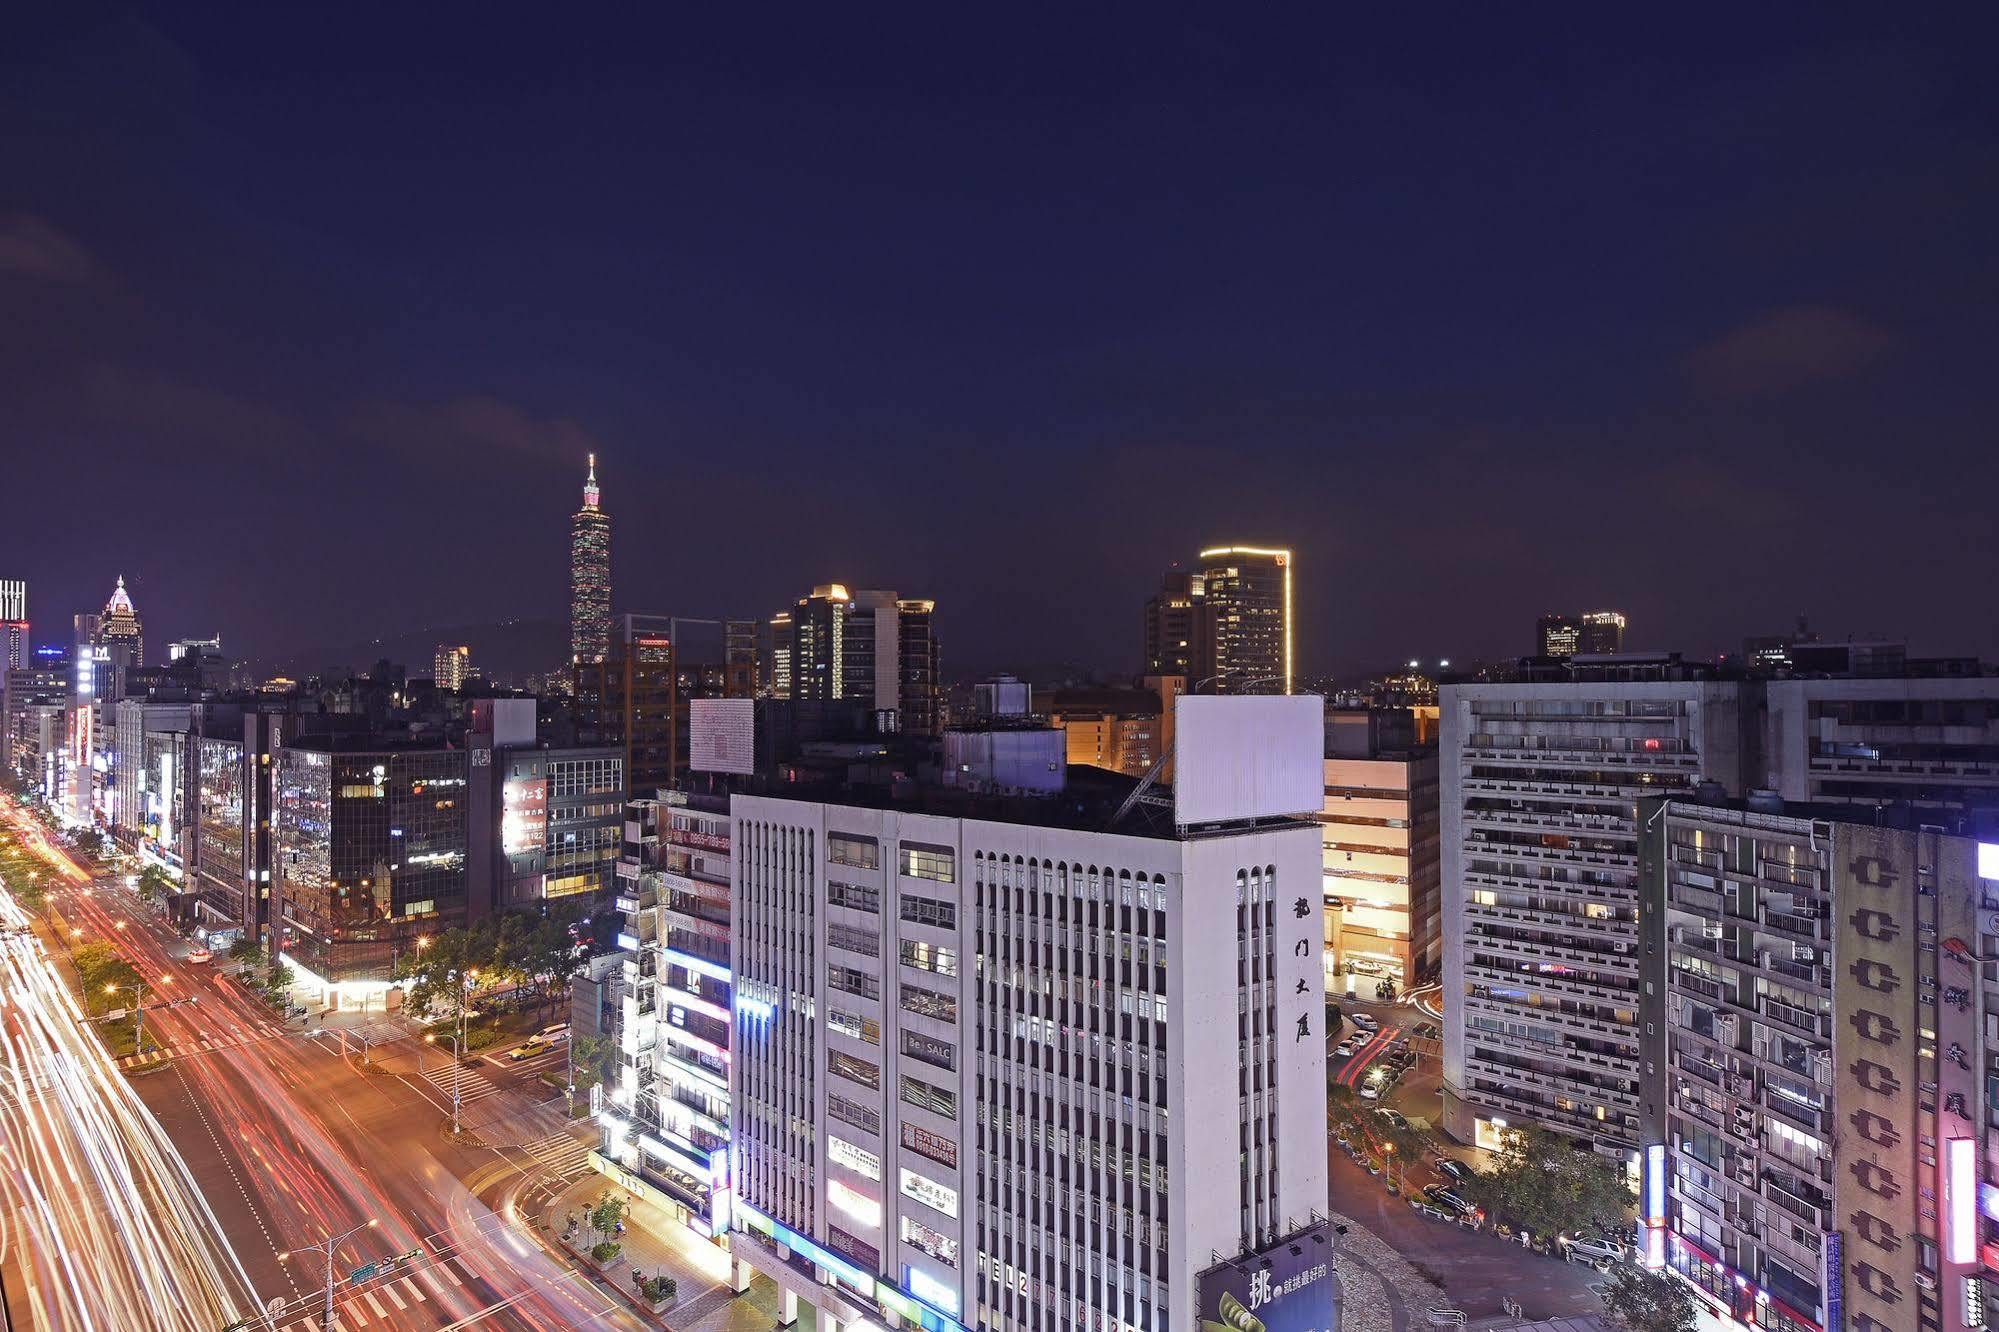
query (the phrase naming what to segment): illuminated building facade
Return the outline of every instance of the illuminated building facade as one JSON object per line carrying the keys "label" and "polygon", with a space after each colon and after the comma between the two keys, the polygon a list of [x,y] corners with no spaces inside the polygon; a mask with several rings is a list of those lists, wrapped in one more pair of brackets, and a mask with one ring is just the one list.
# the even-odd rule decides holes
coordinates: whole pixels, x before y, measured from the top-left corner
{"label": "illuminated building facade", "polygon": [[571,638],[572,664],[577,666],[603,661],[610,649],[611,621],[611,521],[600,505],[600,493],[591,453],[581,508],[572,517],[571,548]]}
{"label": "illuminated building facade", "polygon": [[1623,1160],[1639,1146],[1639,1008],[1637,802],[1645,796],[1688,790],[1704,778],[1743,790],[1741,685],[1699,678],[1634,681],[1579,678],[1569,683],[1447,685],[1442,689],[1440,758],[1445,1010],[1443,1091],[1445,1128],[1458,1140],[1492,1147],[1504,1125],[1535,1122]]}
{"label": "illuminated building facade", "polygon": [[469,646],[440,644],[435,648],[433,676],[434,682],[438,689],[453,692],[461,690],[470,677]]}
{"label": "illuminated building facade", "polygon": [[579,738],[588,743],[621,746],[628,790],[650,790],[673,784],[678,752],[678,672],[670,618],[628,614],[620,618],[607,656],[577,666],[575,706]]}
{"label": "illuminated building facade", "polygon": [[1627,622],[1624,613],[1613,610],[1599,610],[1584,613],[1580,618],[1580,636],[1577,651],[1584,654],[1615,654],[1624,651],[1624,639]]}
{"label": "illuminated building facade", "polygon": [[772,618],[775,638],[774,696],[809,701],[858,700],[880,715],[893,717],[892,728],[920,735],[940,735],[943,721],[943,693],[934,601],[899,597],[894,591],[867,590],[851,593],[842,583],[818,585],[787,614]]}
{"label": "illuminated building facade", "polygon": [[187,731],[191,707],[186,703],[164,703],[135,698],[118,699],[114,707],[115,755],[112,774],[114,796],[110,810],[111,830],[115,840],[128,851],[135,851],[155,840],[149,835],[155,802],[149,798],[160,781],[160,770],[145,763],[149,736],[155,732]]}
{"label": "illuminated building facade", "polygon": [[0,579],[0,676],[11,670],[22,670],[28,668],[32,651],[30,624],[28,616],[27,585],[24,580]]}
{"label": "illuminated building facade", "polygon": [[387,989],[399,951],[413,947],[415,938],[464,923],[467,904],[467,756],[465,750],[388,746],[378,738],[307,737],[283,747],[278,757],[275,799],[275,931],[285,958],[297,968],[296,982],[337,1002]]}
{"label": "illuminated building facade", "polygon": [[[1170,755],[1173,735],[1172,700],[1184,691],[1186,681],[1180,676],[1148,677],[1143,688],[1069,688],[1053,690],[1039,701],[1040,710],[1047,714],[1049,725],[1064,732],[1068,764],[1095,767],[1143,778],[1161,758]],[[1170,781],[1170,770],[1161,775]]]}
{"label": "illuminated building facade", "polygon": [[469,916],[535,906],[548,899],[609,893],[614,884],[626,799],[623,752],[619,746],[551,747],[537,743],[536,700],[503,698],[475,700],[466,740],[470,821],[467,848]]}
{"label": "illuminated building facade", "polygon": [[1293,581],[1295,566],[1290,550],[1242,546],[1221,546],[1201,551],[1201,580],[1212,637],[1212,655],[1207,676],[1197,677],[1189,688],[1196,693],[1292,693],[1294,678],[1293,639]]}
{"label": "illuminated building facade", "polygon": [[1991,954],[1989,916],[1999,905],[1999,845],[1949,833],[1904,806],[1789,805],[1771,795],[1743,802],[1652,799],[1640,806],[1648,1048],[1644,1095],[1643,1260],[1687,1280],[1718,1325],[1795,1332],[1965,1331],[1982,1325],[1999,1269],[1999,1225],[1992,1216],[1994,1120],[1988,1089],[1999,1074],[1999,985],[1975,959]]}
{"label": "illuminated building facade", "polygon": [[1326,1207],[1324,1031],[1320,1028],[1316,831],[1292,818],[1185,839],[1170,831],[1116,833],[1023,817],[1020,806],[958,814],[739,795],[732,800],[734,1043],[731,1104],[736,1284],[761,1271],[785,1291],[785,1318],[809,1301],[820,1323],[928,1328],[1144,1330],[1186,1326],[1199,1275],[1214,1259],[1264,1245]]}
{"label": "illuminated building facade", "polygon": [[1581,650],[1582,627],[1574,617],[1561,614],[1542,615],[1536,622],[1536,651],[1539,656],[1557,659],[1568,659]]}
{"label": "illuminated building facade", "polygon": [[662,791],[657,799],[634,800],[628,808],[625,854],[619,865],[621,910],[624,916],[622,1005],[617,1025],[620,1065],[604,1119],[606,1131],[603,1159],[620,1179],[697,1233],[724,1243],[730,1224],[729,1090],[736,1004],[732,982],[730,936],[731,830],[727,799]]}
{"label": "illuminated building facade", "polygon": [[129,654],[125,663],[130,666],[143,666],[145,661],[142,621],[120,575],[113,593],[107,602],[91,640],[94,646],[125,649]]}
{"label": "illuminated building facade", "polygon": [[1327,994],[1355,994],[1374,999],[1376,986],[1386,982],[1400,990],[1440,972],[1442,959],[1438,763],[1435,747],[1418,744],[1415,720],[1407,710],[1329,712],[1324,765],[1325,805],[1320,816],[1326,927],[1324,957]]}

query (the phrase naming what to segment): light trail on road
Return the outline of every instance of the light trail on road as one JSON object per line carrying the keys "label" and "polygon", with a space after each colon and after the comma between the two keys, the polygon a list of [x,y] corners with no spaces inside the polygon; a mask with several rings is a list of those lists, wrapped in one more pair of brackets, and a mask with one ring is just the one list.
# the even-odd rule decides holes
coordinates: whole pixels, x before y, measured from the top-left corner
{"label": "light trail on road", "polygon": [[86,1024],[86,1016],[31,932],[28,918],[9,893],[0,892],[0,1091],[0,1263],[17,1267],[27,1287],[29,1316],[38,1332],[214,1331],[260,1308],[251,1281],[180,1155]]}

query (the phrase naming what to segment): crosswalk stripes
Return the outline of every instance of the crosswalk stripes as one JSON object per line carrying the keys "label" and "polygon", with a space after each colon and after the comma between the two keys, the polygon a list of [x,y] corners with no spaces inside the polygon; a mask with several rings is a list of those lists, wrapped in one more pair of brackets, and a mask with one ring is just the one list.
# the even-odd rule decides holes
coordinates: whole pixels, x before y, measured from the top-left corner
{"label": "crosswalk stripes", "polygon": [[284,1028],[270,1023],[259,1023],[249,1027],[232,1027],[226,1034],[218,1032],[207,1036],[184,1039],[140,1054],[120,1056],[118,1062],[121,1067],[143,1066],[195,1055],[217,1052],[284,1035]]}
{"label": "crosswalk stripes", "polygon": [[[361,1332],[395,1323],[395,1314],[429,1302],[433,1294],[441,1293],[442,1285],[461,1286],[465,1283],[454,1269],[455,1259],[446,1258],[401,1278],[337,1296],[336,1326],[346,1332]],[[279,1332],[319,1332],[322,1316],[318,1310],[301,1309],[289,1320],[279,1325]]]}
{"label": "crosswalk stripes", "polygon": [[457,1095],[461,1103],[470,1103],[495,1094],[501,1089],[476,1069],[461,1067],[454,1064],[438,1069],[425,1069],[423,1077],[446,1096]]}
{"label": "crosswalk stripes", "polygon": [[587,1170],[591,1147],[566,1134],[555,1134],[523,1145],[521,1149],[546,1171],[565,1179],[577,1177]]}

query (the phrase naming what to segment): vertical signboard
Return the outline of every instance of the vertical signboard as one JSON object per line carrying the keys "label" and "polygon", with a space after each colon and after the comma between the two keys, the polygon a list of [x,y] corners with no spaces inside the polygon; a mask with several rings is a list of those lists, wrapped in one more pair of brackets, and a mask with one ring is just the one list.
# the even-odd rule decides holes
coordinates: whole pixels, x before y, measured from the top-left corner
{"label": "vertical signboard", "polygon": [[503,788],[502,842],[505,853],[510,855],[537,852],[542,849],[546,836],[548,801],[548,784],[546,778],[508,779]]}
{"label": "vertical signboard", "polygon": [[1331,1332],[1335,1328],[1334,1285],[1329,1223],[1320,1222],[1260,1251],[1206,1270],[1197,1282],[1197,1332]]}
{"label": "vertical signboard", "polygon": [[1937,1158],[1934,1201],[1939,1237],[1941,1323],[1947,1332],[1960,1332],[1983,1324],[1976,1279],[1981,1269],[1979,1208],[1981,1113],[1979,977],[1974,957],[1980,950],[1980,900],[1976,843],[1930,831],[1916,834],[1919,869],[1936,891],[1918,899],[1924,908],[1935,912],[1935,951],[1923,954],[1934,973],[1919,980],[1919,1001],[1936,1036]]}
{"label": "vertical signboard", "polygon": [[1844,1291],[1828,1285],[1828,1304],[1843,1304],[1852,1332],[1902,1332],[1917,1325],[1918,1203],[1927,1193],[1934,1207],[1934,1177],[1920,1170],[1911,1113],[1921,1076],[1918,1060],[1923,1025],[1921,939],[1913,834],[1899,830],[1841,823],[1835,826],[1836,1000],[1834,1103],[1841,1121],[1824,1136],[1838,1136],[1841,1161],[1833,1182],[1837,1229],[1847,1234]]}

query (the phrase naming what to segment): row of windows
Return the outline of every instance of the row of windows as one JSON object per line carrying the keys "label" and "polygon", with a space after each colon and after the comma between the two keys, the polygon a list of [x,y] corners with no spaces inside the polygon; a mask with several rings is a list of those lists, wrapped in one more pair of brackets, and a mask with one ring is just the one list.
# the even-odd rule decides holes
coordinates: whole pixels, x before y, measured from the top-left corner
{"label": "row of windows", "polygon": [[957,908],[955,903],[943,900],[905,894],[900,900],[899,907],[900,918],[907,922],[955,930],[957,921]]}
{"label": "row of windows", "polygon": [[914,1077],[903,1076],[900,1086],[900,1098],[904,1103],[928,1110],[954,1120],[957,1116],[957,1097],[955,1092],[937,1087]]}
{"label": "row of windows", "polygon": [[877,932],[833,923],[828,925],[828,941],[830,946],[837,947],[869,957],[879,956],[879,938]]}
{"label": "row of windows", "polygon": [[900,959],[903,964],[944,976],[954,976],[958,974],[956,950],[916,941],[902,940],[900,944]]}
{"label": "row of windows", "polygon": [[827,895],[829,904],[843,906],[879,915],[879,889],[847,884],[830,880],[827,884]]}

